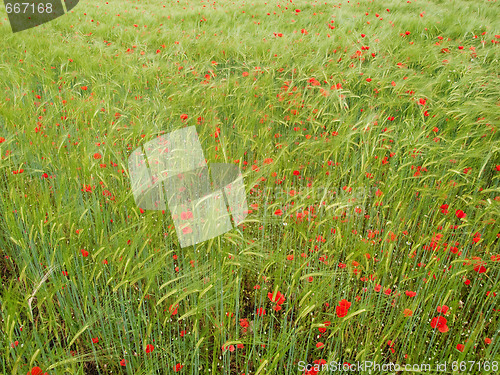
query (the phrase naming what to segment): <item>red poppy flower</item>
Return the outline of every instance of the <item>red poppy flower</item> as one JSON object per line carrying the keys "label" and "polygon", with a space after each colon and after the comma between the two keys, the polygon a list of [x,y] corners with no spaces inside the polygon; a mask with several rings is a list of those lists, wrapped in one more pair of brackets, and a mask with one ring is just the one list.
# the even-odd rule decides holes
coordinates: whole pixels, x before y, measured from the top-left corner
{"label": "red poppy flower", "polygon": [[92,342],[95,344],[99,342],[99,340],[96,336],[96,338],[92,338]]}
{"label": "red poppy flower", "polygon": [[463,352],[464,348],[464,345],[462,344],[457,344],[456,348],[461,352]]}
{"label": "red poppy flower", "polygon": [[256,312],[258,316],[262,316],[266,314],[266,310],[263,308],[258,308]]}
{"label": "red poppy flower", "polygon": [[336,306],[336,312],[338,317],[340,318],[346,316],[351,305],[351,303],[344,299],[340,301],[338,306]]}
{"label": "red poppy flower", "polygon": [[178,312],[178,305],[177,303],[174,307],[174,305],[170,305],[169,310],[169,311],[172,315],[176,315]]}
{"label": "red poppy flower", "polygon": [[154,346],[150,344],[149,343],[146,347],[145,351],[146,353],[150,353],[154,350]]}
{"label": "red poppy flower", "polygon": [[128,361],[124,359],[123,358],[120,362],[121,367],[122,366],[126,366],[126,364]]}
{"label": "red poppy flower", "polygon": [[277,303],[279,305],[283,304],[285,301],[285,297],[279,290],[273,298],[273,293],[269,292],[268,294],[268,298],[273,302]]}
{"label": "red poppy flower", "polygon": [[323,324],[325,327],[318,327],[320,333],[322,333],[326,332],[326,327],[331,326],[330,325],[331,323],[330,321],[326,321],[324,322],[323,323]]}
{"label": "red poppy flower", "polygon": [[432,328],[438,328],[439,331],[443,333],[448,331],[449,330],[447,325],[447,319],[441,316],[440,316],[432,319],[431,323],[430,323]]}
{"label": "red poppy flower", "polygon": [[352,304],[345,299],[342,299],[338,304],[343,307],[348,308],[346,309],[350,308],[351,305]]}
{"label": "red poppy flower", "polygon": [[437,312],[439,313],[446,314],[449,309],[449,307],[445,305],[441,306],[438,306],[437,308]]}
{"label": "red poppy flower", "polygon": [[249,323],[247,319],[245,318],[241,319],[240,320],[240,326],[244,328],[245,328],[249,327]]}
{"label": "red poppy flower", "polygon": [[[42,371],[40,367],[36,366],[34,367],[29,371],[28,371],[27,375],[42,375]],[[46,372],[45,374],[47,374]]]}
{"label": "red poppy flower", "polygon": [[339,318],[346,316],[348,312],[348,308],[347,308],[343,306],[336,306],[336,313]]}
{"label": "red poppy flower", "polygon": [[318,375],[319,371],[317,366],[316,367],[312,367],[311,369],[307,371],[307,370],[304,371],[304,375]]}
{"label": "red poppy flower", "polygon": [[182,364],[178,363],[179,364],[174,365],[174,372],[179,372],[184,366]]}
{"label": "red poppy flower", "polygon": [[466,213],[463,211],[459,209],[460,210],[457,210],[455,214],[457,217],[457,218],[461,219],[466,217]]}
{"label": "red poppy flower", "polygon": [[484,273],[486,272],[486,268],[481,264],[479,263],[474,266],[474,271],[478,272],[479,273]]}
{"label": "red poppy flower", "polygon": [[88,257],[89,253],[89,252],[84,249],[81,249],[82,256],[84,257]]}

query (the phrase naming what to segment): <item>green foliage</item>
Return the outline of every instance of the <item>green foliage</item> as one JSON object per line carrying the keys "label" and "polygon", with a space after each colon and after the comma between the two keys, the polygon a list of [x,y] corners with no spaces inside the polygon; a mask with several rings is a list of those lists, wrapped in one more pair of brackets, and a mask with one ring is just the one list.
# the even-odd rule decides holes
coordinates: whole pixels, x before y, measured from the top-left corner
{"label": "green foliage", "polygon": [[[0,165],[3,177],[0,186],[0,319],[0,373],[24,374],[36,365],[49,374],[161,374],[180,373],[203,374],[297,374],[300,361],[370,362],[410,364],[462,361],[500,361],[499,310],[499,273],[500,154],[498,124],[498,4],[486,1],[437,1],[281,2],[276,3],[131,1],[83,2],[66,15],[34,29],[12,34],[6,21],[0,27],[4,45],[0,53]],[[195,124],[208,161],[234,163],[243,171],[251,213],[239,228],[194,247],[180,249],[170,212],[138,210],[130,188],[127,160],[131,151],[162,133],[186,126]],[[448,332],[430,327],[433,317],[447,317]],[[345,314],[336,314],[343,299],[351,304]],[[286,299],[281,305],[270,300],[279,291]],[[443,304],[450,308],[446,314],[437,311]]]}

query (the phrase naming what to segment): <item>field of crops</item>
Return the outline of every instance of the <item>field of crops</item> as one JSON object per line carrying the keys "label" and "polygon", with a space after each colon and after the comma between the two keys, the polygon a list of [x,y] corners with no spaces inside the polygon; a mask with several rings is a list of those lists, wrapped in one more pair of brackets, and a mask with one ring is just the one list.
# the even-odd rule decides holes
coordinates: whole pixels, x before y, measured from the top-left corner
{"label": "field of crops", "polygon": [[[27,30],[13,33],[5,8],[0,9],[0,278],[0,374],[80,374],[302,374],[399,374],[411,369],[419,373],[493,374],[500,367],[500,80],[499,76],[500,6],[496,1],[353,0],[323,1],[86,0],[58,19]],[[141,209],[134,200],[128,159],[132,152],[160,136],[189,126],[196,130],[207,163],[227,163],[238,167],[243,177],[248,208],[246,219],[232,230],[192,246],[182,247],[170,211]]]}

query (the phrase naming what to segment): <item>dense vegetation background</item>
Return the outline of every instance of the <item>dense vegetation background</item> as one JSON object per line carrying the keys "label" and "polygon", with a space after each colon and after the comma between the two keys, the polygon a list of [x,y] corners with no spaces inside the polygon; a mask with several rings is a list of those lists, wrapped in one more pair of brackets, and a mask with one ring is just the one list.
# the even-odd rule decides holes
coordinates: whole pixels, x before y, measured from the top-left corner
{"label": "dense vegetation background", "polygon": [[[303,363],[356,363],[364,361],[405,365],[447,363],[451,374],[453,361],[473,361],[461,373],[492,373],[500,355],[499,315],[500,213],[499,70],[499,7],[496,1],[216,1],[91,1],[84,1],[66,15],[34,29],[12,34],[5,11],[1,12],[0,83],[0,269],[2,280],[0,295],[0,371],[6,374],[171,374],[316,374],[315,369],[299,367]],[[208,162],[229,162],[241,167],[251,210],[244,225],[198,246],[180,249],[169,212],[139,210],[130,189],[127,160],[131,151],[163,133],[195,125]]]}

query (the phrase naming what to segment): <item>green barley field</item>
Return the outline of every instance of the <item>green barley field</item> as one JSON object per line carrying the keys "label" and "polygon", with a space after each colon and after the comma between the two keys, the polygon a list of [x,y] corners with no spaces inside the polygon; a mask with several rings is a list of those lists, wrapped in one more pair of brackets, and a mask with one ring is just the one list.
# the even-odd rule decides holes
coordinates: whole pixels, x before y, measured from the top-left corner
{"label": "green barley field", "polygon": [[[0,277],[0,374],[81,374],[224,374],[405,374],[500,374],[500,81],[499,77],[500,7],[497,1],[475,0],[350,0],[325,1],[83,0],[73,9],[54,21],[13,33],[5,6],[0,8]],[[229,231],[192,246],[182,247],[169,210],[144,210],[134,202],[128,159],[133,151],[160,136],[189,126],[196,129],[207,163],[231,163],[242,172],[248,209],[244,221]]]}

